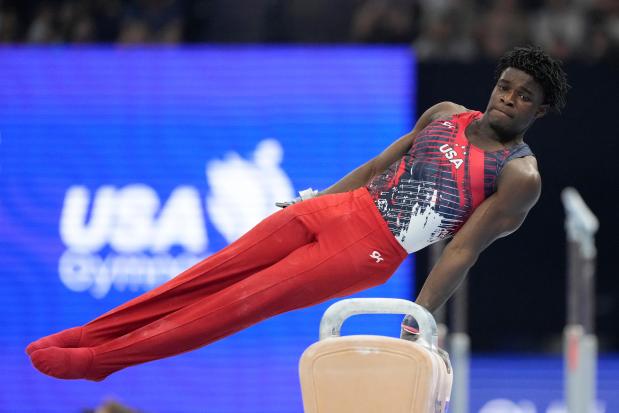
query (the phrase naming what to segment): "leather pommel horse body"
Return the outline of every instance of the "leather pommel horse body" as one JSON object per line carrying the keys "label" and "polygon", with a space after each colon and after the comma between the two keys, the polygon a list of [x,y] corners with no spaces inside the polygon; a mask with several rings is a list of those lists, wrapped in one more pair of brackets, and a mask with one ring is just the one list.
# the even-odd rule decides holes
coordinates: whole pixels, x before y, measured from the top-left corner
{"label": "leather pommel horse body", "polygon": [[[407,300],[375,298],[360,298],[339,301],[328,308],[324,314],[320,326],[320,340],[307,348],[300,359],[299,370],[305,413],[443,413],[447,411],[453,376],[448,354],[439,348],[436,324],[431,314],[421,306]],[[341,326],[348,317],[358,314],[407,314],[405,320],[411,316],[416,320],[419,326],[419,335],[410,334],[402,328],[400,338],[369,335],[355,335],[340,337]]]}

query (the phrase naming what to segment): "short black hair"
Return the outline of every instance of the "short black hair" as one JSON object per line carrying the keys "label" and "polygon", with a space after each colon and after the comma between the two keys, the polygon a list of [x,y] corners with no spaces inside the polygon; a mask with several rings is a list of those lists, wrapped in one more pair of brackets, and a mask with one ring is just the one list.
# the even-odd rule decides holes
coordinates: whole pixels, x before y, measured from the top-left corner
{"label": "short black hair", "polygon": [[570,87],[567,82],[567,76],[562,67],[561,61],[553,58],[542,49],[536,46],[527,46],[525,47],[517,47],[507,52],[500,58],[495,71],[495,82],[499,79],[504,70],[510,67],[523,71],[533,77],[542,87],[544,94],[544,103],[549,105],[552,111],[559,114],[565,106],[567,92]]}

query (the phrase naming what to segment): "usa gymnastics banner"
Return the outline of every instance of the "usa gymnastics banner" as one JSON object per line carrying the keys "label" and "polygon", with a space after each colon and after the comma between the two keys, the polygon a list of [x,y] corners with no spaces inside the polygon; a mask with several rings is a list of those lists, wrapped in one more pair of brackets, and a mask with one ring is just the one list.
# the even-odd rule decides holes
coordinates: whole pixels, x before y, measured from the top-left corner
{"label": "usa gymnastics banner", "polygon": [[[328,304],[279,316],[198,351],[120,371],[101,383],[56,380],[34,371],[23,349],[33,339],[83,323],[173,277],[187,267],[227,245],[276,209],[274,202],[292,199],[299,189],[327,187],[382,150],[412,127],[414,111],[414,60],[407,48],[232,48],[204,47],[180,49],[66,48],[36,49],[0,48],[0,296],[3,304],[0,314],[0,412],[78,412],[112,399],[145,412],[301,412],[302,405],[296,365],[304,349],[317,340],[319,320]],[[366,292],[362,296],[412,298],[412,262],[406,261],[387,284]],[[400,316],[378,316],[351,320],[343,331],[398,335]]]}

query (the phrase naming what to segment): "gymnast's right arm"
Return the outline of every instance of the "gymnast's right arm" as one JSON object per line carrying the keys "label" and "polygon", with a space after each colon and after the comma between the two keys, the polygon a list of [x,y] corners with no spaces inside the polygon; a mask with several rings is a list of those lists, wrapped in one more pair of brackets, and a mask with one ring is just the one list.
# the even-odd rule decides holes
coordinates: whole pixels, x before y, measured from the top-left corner
{"label": "gymnast's right arm", "polygon": [[345,192],[353,190],[365,185],[375,176],[383,172],[391,165],[402,157],[411,147],[417,134],[433,121],[441,117],[467,110],[463,106],[450,102],[440,102],[424,112],[417,122],[413,130],[398,139],[377,156],[354,170],[333,185],[317,194],[316,196]]}

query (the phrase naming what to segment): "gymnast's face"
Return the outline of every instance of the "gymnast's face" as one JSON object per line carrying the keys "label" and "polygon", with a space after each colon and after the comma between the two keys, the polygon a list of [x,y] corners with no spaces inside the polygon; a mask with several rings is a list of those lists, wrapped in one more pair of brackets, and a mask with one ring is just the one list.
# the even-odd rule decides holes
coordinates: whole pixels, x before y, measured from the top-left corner
{"label": "gymnast's face", "polygon": [[510,67],[503,71],[492,92],[485,114],[488,118],[489,125],[501,136],[508,138],[524,133],[536,119],[545,115],[548,109],[548,105],[544,103],[544,95],[542,87],[532,76],[521,70]]}

